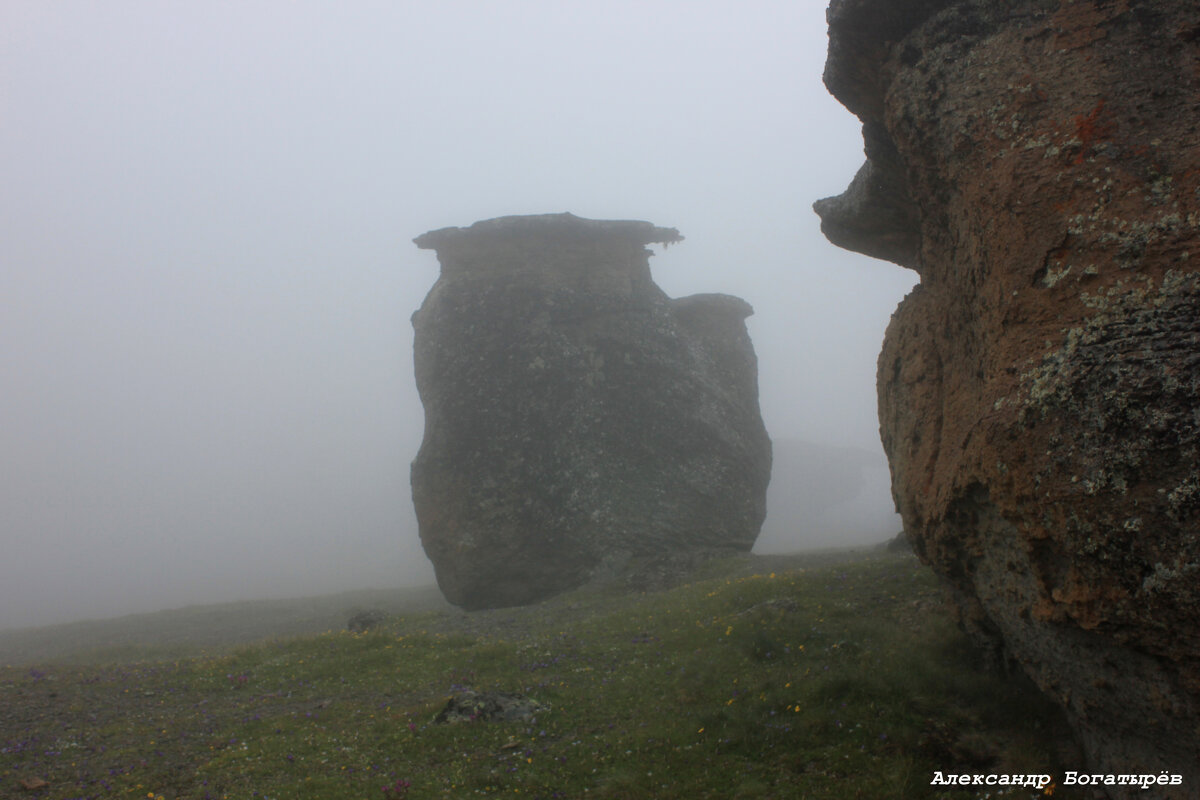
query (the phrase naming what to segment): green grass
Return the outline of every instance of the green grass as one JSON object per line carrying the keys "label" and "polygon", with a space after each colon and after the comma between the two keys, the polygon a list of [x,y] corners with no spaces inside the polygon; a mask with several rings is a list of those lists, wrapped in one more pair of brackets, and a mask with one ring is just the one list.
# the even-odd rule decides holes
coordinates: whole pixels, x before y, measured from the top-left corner
{"label": "green grass", "polygon": [[[929,786],[934,772],[1064,774],[1053,758],[1066,734],[1055,712],[1030,686],[983,673],[943,607],[932,576],[911,558],[881,555],[842,564],[756,575],[741,574],[737,560],[708,568],[709,578],[660,593],[627,594],[613,588],[578,592],[535,607],[472,614],[430,613],[397,617],[367,634],[340,632],[268,641],[220,654],[178,660],[84,666],[8,667],[0,672],[0,797],[76,798],[413,798],[495,796],[538,798],[820,798],[1031,797],[1031,790],[983,793]],[[438,725],[431,721],[452,693],[463,688],[523,693],[550,707],[533,722]],[[50,783],[45,790],[23,791],[18,782],[36,777]]]}
{"label": "green grass", "polygon": [[308,598],[224,603],[137,614],[111,619],[60,624],[31,629],[0,630],[0,664],[74,663],[89,664],[146,660],[172,660],[275,636],[314,633],[343,626],[353,611],[371,608],[398,613],[415,609],[430,610],[451,608],[434,586],[385,590],[366,590]]}

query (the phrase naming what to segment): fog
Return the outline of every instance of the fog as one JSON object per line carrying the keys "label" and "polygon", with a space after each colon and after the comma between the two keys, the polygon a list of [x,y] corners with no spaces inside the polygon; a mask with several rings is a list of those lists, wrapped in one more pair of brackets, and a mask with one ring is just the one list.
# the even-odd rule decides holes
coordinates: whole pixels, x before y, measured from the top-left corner
{"label": "fog", "polygon": [[5,3],[0,8],[0,454],[0,627],[25,626],[198,603],[432,582],[433,572],[418,542],[407,475],[423,430],[412,367],[412,315],[437,277],[436,257],[410,241],[427,230],[510,214],[564,212],[592,218],[642,219],[679,229],[687,240],[651,259],[655,279],[669,295],[727,291],[751,302],[764,418],[773,437],[866,454],[860,491],[841,505],[845,516],[802,529],[772,509],[760,548],[773,550],[874,541],[895,529],[876,417],[874,366],[889,315],[916,279],[912,272],[838,250],[824,241],[810,203],[844,189],[863,159],[859,125],[820,84],[826,44],[823,3],[772,0],[751,3],[633,2],[234,2],[112,2]]}

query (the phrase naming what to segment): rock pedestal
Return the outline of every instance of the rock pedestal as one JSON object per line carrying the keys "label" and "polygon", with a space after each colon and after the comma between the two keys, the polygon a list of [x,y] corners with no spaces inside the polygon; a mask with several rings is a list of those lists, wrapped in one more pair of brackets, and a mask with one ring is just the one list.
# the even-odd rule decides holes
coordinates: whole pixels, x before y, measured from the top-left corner
{"label": "rock pedestal", "polygon": [[744,321],[753,309],[741,299],[718,294],[669,299],[651,280],[647,244],[680,242],[678,231],[635,221],[597,221],[559,214],[501,218],[427,233],[414,240],[419,247],[436,250],[442,275],[414,317],[416,380],[426,414],[425,437],[412,469],[412,486],[422,542],[448,600],[469,609],[528,604],[582,584],[605,562],[699,550],[750,550],[763,522],[771,447],[758,410],[756,360]]}
{"label": "rock pedestal", "polygon": [[[815,204],[832,242],[915,269],[922,280],[894,314],[879,362],[878,383],[882,436],[892,469],[894,494],[916,552],[952,586],[965,624],[997,658],[1017,663],[1066,708],[1098,773],[1183,775],[1184,787],[1157,786],[1155,797],[1195,797],[1200,788],[1200,303],[1200,9],[1193,0],[1005,0],[835,0],[829,10],[830,48],[825,77],[829,89],[862,120],[868,160],[845,194]],[[1138,788],[1106,786],[1112,797],[1144,796]]]}

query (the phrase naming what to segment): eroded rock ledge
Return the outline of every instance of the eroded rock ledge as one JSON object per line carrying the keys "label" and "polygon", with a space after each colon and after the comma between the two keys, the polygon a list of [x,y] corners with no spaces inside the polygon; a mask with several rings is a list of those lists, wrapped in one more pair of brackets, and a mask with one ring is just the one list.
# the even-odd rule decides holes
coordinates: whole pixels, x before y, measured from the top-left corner
{"label": "eroded rock ledge", "polygon": [[1191,0],[1012,0],[834,0],[829,12],[831,42],[825,83],[863,122],[868,162],[844,195],[815,204],[831,242],[916,269],[922,280],[893,316],[879,360],[881,435],[892,467],[894,496],[916,550],[953,588],[965,625],[999,657],[1018,664],[1066,708],[1097,771],[1185,774],[1182,799],[1200,787],[1200,403],[1200,7]]}
{"label": "eroded rock ledge", "polygon": [[772,452],[758,407],[756,358],[744,322],[753,311],[746,301],[722,294],[669,299],[650,278],[648,244],[680,242],[678,231],[638,221],[601,221],[557,214],[501,218],[424,234],[415,243],[437,251],[442,274],[414,318],[416,380],[426,414],[425,438],[412,470],[412,488],[422,541],[446,598],[468,610],[531,603],[576,586],[628,559],[707,551],[749,551],[762,525]]}

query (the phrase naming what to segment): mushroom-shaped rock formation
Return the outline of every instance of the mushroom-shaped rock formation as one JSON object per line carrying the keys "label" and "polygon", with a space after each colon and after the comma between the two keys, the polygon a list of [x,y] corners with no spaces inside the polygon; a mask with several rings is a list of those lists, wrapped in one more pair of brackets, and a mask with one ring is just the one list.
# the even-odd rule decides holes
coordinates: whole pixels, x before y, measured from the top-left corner
{"label": "mushroom-shaped rock formation", "polygon": [[689,552],[751,549],[764,518],[772,451],[758,408],[756,360],[744,321],[753,311],[745,301],[727,295],[702,295],[672,300],[650,279],[648,244],[680,242],[678,231],[637,221],[601,221],[557,214],[507,217],[427,233],[414,240],[419,247],[437,250],[442,274],[413,318],[416,379],[426,416],[424,441],[412,467],[412,488],[422,542],[448,600],[467,609],[529,604],[585,583],[599,567],[633,557]]}
{"label": "mushroom-shaped rock formation", "polygon": [[[1017,663],[1067,710],[1097,773],[1181,775],[1182,785],[1155,785],[1154,797],[1191,798],[1200,788],[1200,278],[1200,6],[1193,0],[834,0],[827,14],[831,32],[825,84],[863,123],[868,161],[845,194],[815,204],[828,238],[836,244],[916,269],[922,279],[891,320],[877,370],[882,436],[893,474],[893,492],[915,550],[954,590],[965,626],[1000,659]],[[1145,796],[1138,786],[1103,786],[1114,797]]]}

